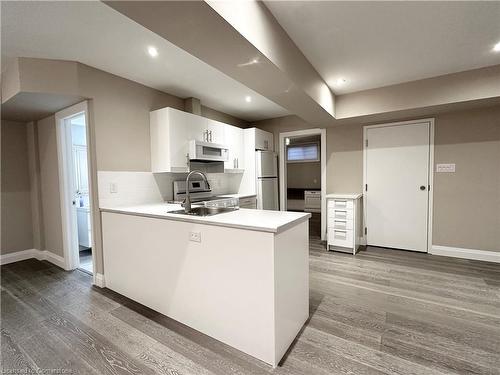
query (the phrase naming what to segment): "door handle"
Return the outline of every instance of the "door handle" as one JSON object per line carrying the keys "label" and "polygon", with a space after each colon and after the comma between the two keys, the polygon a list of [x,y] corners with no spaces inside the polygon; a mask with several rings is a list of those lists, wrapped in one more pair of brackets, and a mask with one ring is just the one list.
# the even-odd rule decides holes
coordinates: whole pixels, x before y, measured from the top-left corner
{"label": "door handle", "polygon": [[422,191],[426,190],[426,188],[423,184],[421,187],[420,185],[420,190]]}

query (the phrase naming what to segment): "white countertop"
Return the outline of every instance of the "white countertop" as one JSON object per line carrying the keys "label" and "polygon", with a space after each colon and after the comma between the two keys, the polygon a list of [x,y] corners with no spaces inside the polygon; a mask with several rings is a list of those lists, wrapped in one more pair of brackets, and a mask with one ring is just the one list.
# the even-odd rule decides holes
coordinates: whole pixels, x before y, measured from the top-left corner
{"label": "white countertop", "polygon": [[346,194],[338,193],[330,193],[332,194],[327,194],[325,197],[328,199],[357,199],[363,196],[363,193]]}
{"label": "white countertop", "polygon": [[155,204],[150,204],[122,207],[101,207],[100,210],[104,212],[109,212],[172,220],[198,223],[202,224],[222,226],[250,230],[266,232],[278,233],[297,224],[307,220],[311,217],[310,213],[289,212],[251,209],[242,209],[210,216],[203,217],[168,213],[168,211],[179,210],[183,208],[178,204],[157,203]]}

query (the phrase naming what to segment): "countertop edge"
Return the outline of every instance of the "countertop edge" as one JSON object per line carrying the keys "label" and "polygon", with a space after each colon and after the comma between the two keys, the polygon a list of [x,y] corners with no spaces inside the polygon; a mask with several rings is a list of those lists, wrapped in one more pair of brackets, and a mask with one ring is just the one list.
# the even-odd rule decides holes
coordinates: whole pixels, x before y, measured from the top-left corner
{"label": "countertop edge", "polygon": [[358,199],[362,197],[363,197],[363,193],[351,193],[353,194],[345,193],[328,193],[330,194],[326,194],[325,197],[327,199],[333,199],[337,198],[338,199]]}
{"label": "countertop edge", "polygon": [[187,222],[209,225],[233,228],[278,234],[300,223],[309,219],[312,215],[311,213],[304,213],[305,215],[280,226],[275,229],[273,228],[234,224],[206,221],[193,219],[193,217],[183,217],[182,215],[174,216],[167,216],[145,213],[128,211],[118,208],[99,208],[100,212],[106,212],[127,215],[145,217],[167,220]]}

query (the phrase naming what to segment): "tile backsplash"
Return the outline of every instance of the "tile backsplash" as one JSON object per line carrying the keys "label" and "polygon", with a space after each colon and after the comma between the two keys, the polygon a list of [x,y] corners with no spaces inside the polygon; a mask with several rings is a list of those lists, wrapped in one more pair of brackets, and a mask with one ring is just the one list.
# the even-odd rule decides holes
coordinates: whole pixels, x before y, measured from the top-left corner
{"label": "tile backsplash", "polygon": [[[98,171],[98,194],[100,207],[112,207],[141,204],[153,203],[157,203],[173,199],[173,181],[186,179],[187,173],[166,173],[154,174],[150,172],[106,171]],[[214,194],[229,194],[238,192],[241,181],[242,174],[220,173],[207,174],[207,176]]]}

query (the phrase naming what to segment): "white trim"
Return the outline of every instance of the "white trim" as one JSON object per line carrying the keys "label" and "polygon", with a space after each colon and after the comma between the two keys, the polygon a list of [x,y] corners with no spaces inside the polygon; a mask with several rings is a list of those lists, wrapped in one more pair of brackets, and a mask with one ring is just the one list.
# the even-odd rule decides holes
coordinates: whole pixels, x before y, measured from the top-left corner
{"label": "white trim", "polygon": [[[58,112],[55,115],[56,125],[60,196],[63,240],[64,260],[64,270],[73,270],[79,266],[78,235],[76,216],[76,212],[71,202],[74,198],[72,193],[74,189],[73,184],[73,178],[72,145],[68,142],[70,133],[70,129],[65,124],[65,120],[83,113],[85,117],[87,138],[87,144],[90,138],[89,123],[88,102],[84,101]],[[94,204],[91,193],[92,179],[92,170],[91,157],[87,147],[89,191],[89,195],[92,235],[92,248],[95,249],[95,231],[93,227],[94,221]],[[95,251],[92,251],[93,273],[95,273]],[[66,155],[72,156],[68,159]]]}
{"label": "white trim", "polygon": [[427,252],[430,252],[432,247],[433,214],[433,204],[434,186],[433,182],[434,172],[434,126],[435,118],[425,118],[423,119],[419,119],[407,121],[387,123],[364,126],[363,129],[363,183],[362,190],[364,194],[363,199],[363,241],[365,245],[367,244],[366,237],[364,233],[364,229],[366,225],[366,205],[367,197],[365,188],[366,186],[366,160],[367,154],[366,149],[367,129],[374,128],[396,126],[429,122],[429,164],[428,168],[430,189],[428,203],[428,219]]}
{"label": "white trim", "polygon": [[433,245],[430,252],[433,255],[453,257],[465,259],[486,261],[491,262],[500,263],[500,252],[462,248],[450,247],[447,246]]}
{"label": "white trim", "polygon": [[320,140],[321,148],[321,162],[320,160],[321,168],[321,240],[326,240],[326,182],[327,178],[326,173],[327,168],[326,151],[326,129],[315,128],[313,129],[309,129],[294,131],[279,133],[279,183],[280,205],[280,211],[286,211],[286,194],[285,189],[286,183],[286,170],[285,166],[286,162],[285,151],[285,138],[290,137],[297,137],[311,135],[320,135],[321,141]]}
{"label": "white trim", "polygon": [[37,257],[35,257],[39,260],[46,260],[53,264],[54,264],[59,267],[64,269],[65,263],[64,258],[47,250],[42,251],[38,250],[37,250],[39,253]]}
{"label": "white trim", "polygon": [[94,278],[93,281],[93,285],[95,285],[101,288],[104,288],[105,286],[105,278],[103,274],[97,273],[96,273]]}
{"label": "white trim", "polygon": [[5,254],[0,255],[0,265],[3,265],[33,258],[37,257],[35,255],[36,249],[26,249],[28,250],[24,250]]}
{"label": "white trim", "polygon": [[6,254],[0,256],[0,264],[2,265],[12,263],[29,259],[46,260],[55,265],[59,267],[64,269],[65,265],[64,258],[47,250],[42,251],[37,249],[29,249],[20,251]]}

